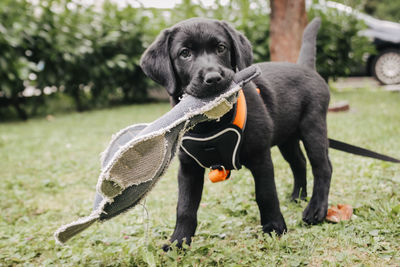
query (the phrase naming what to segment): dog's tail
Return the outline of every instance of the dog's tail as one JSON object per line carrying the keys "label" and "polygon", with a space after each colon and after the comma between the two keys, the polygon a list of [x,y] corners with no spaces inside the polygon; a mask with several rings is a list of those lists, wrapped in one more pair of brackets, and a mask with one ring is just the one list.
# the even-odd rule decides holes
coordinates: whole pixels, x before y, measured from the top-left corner
{"label": "dog's tail", "polygon": [[[308,24],[303,33],[303,37],[302,44],[297,64],[316,70],[316,40],[317,36],[321,23],[321,18],[315,18]],[[337,150],[361,156],[372,158],[395,163],[400,163],[400,160],[395,158],[372,151],[367,149],[352,145],[339,141],[329,138],[329,147]]]}
{"label": "dog's tail", "polygon": [[315,70],[316,69],[315,64],[316,66],[316,39],[321,23],[321,19],[317,17],[312,20],[306,27],[303,33],[302,45],[297,63]]}

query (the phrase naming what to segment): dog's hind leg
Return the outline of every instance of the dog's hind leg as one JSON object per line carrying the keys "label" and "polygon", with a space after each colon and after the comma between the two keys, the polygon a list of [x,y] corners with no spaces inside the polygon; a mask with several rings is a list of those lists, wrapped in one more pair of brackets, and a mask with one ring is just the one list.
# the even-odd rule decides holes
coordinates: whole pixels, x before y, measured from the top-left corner
{"label": "dog's hind leg", "polygon": [[[186,159],[180,161],[180,165],[178,177],[179,192],[178,197],[177,213],[175,230],[170,239],[171,243],[177,241],[177,247],[181,248],[184,241],[189,245],[197,227],[197,213],[201,199],[204,181],[204,169],[187,156]],[[166,251],[170,249],[169,245],[164,245],[163,248]]]}
{"label": "dog's hind leg", "polygon": [[287,231],[287,228],[283,217],[280,210],[274,178],[274,171],[269,149],[262,155],[258,155],[257,158],[254,158],[246,165],[252,173],[255,181],[255,191],[256,199],[259,209],[263,231],[266,233],[276,232],[276,234],[280,235]]}
{"label": "dog's hind leg", "polygon": [[280,151],[284,158],[289,164],[291,168],[294,178],[294,185],[293,190],[291,196],[292,201],[296,201],[299,198],[303,200],[307,197],[307,193],[306,166],[306,160],[302,151],[299,144],[299,139],[295,138],[292,138],[284,143],[278,146]]}
{"label": "dog's hind leg", "polygon": [[323,221],[326,215],[328,206],[328,199],[332,172],[332,168],[328,154],[328,143],[326,122],[326,118],[321,113],[315,114],[310,113],[305,117],[302,120],[300,124],[301,138],[303,142],[309,159],[311,164],[314,178],[313,191],[310,201],[303,213],[303,220],[309,224],[316,224]]}

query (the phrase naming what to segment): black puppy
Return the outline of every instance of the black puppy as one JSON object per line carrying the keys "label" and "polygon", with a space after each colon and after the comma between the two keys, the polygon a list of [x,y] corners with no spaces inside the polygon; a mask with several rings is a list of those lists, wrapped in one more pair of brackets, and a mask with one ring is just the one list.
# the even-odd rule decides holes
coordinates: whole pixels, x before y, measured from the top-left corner
{"label": "black puppy", "polygon": [[[326,116],[330,97],[327,83],[315,72],[315,40],[320,23],[318,19],[310,23],[304,33],[303,42],[298,64],[284,63],[264,63],[258,64],[262,71],[261,75],[245,86],[244,91],[248,111],[247,120],[240,153],[240,162],[252,172],[255,182],[255,194],[261,217],[262,230],[267,233],[274,231],[279,235],[288,230],[281,213],[275,185],[273,165],[269,151],[272,146],[277,145],[286,161],[290,164],[294,177],[293,199],[306,197],[306,160],[298,143],[302,140],[311,164],[314,177],[314,185],[311,199],[303,214],[303,220],[310,225],[323,221],[327,212],[329,191],[332,169],[328,155],[328,146]],[[169,93],[172,105],[178,103],[181,96],[186,93],[201,97],[217,94],[219,89],[223,89],[230,84],[234,72],[252,64],[252,48],[248,40],[240,33],[223,21],[195,18],[181,22],[170,28],[163,31],[142,56],[141,67],[148,76],[165,87]],[[197,226],[197,212],[201,198],[204,179],[204,170],[190,157],[181,150],[179,154],[180,166],[178,177],[179,183],[179,195],[176,225],[170,242],[177,241],[180,247],[184,239],[189,244]],[[194,130],[199,133],[206,133],[228,120],[225,115],[221,120],[199,124]],[[260,95],[255,88],[260,88]]]}

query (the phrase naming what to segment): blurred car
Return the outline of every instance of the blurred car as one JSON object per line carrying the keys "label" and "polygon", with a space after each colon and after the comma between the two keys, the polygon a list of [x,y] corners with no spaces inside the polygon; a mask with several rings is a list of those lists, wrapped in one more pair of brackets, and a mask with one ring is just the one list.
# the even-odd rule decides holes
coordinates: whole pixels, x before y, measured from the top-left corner
{"label": "blurred car", "polygon": [[370,75],[372,75],[383,84],[400,84],[400,23],[382,20],[377,19],[353,9],[351,7],[332,1],[324,1],[320,0],[318,4],[313,4],[313,8],[324,10],[327,8],[332,8],[344,13],[355,16],[358,19],[364,21],[367,27],[368,28],[360,32],[360,34],[369,38],[373,43],[376,49],[377,53],[376,55],[370,55],[367,61],[366,71]]}

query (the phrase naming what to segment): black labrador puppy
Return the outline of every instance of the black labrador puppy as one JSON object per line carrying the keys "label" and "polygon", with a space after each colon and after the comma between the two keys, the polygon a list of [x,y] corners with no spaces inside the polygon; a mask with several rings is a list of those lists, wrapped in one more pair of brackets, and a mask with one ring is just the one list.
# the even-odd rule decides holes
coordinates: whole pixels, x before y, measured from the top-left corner
{"label": "black labrador puppy", "polygon": [[[279,235],[287,231],[285,221],[281,213],[275,185],[273,164],[271,159],[270,148],[277,145],[286,161],[290,164],[294,177],[293,199],[306,198],[306,160],[298,143],[302,140],[311,164],[314,177],[314,185],[311,199],[303,214],[303,220],[310,225],[323,221],[327,213],[328,199],[332,169],[328,155],[328,146],[326,115],[330,97],[327,83],[315,72],[315,41],[320,21],[315,19],[305,30],[299,64],[269,62],[258,64],[262,71],[261,75],[243,88],[247,105],[248,114],[240,154],[240,162],[250,170],[255,180],[255,192],[261,218],[262,230],[267,233],[274,231]],[[252,48],[246,37],[225,22],[211,19],[193,18],[179,23],[169,29],[165,29],[145,52],[141,60],[141,66],[146,75],[165,87],[169,93],[172,105],[178,103],[181,96],[186,93],[199,97],[210,96],[229,85],[235,71],[240,70],[252,64]],[[197,227],[197,212],[201,198],[204,179],[204,170],[190,157],[181,150],[179,154],[180,165],[178,177],[179,185],[179,196],[175,229],[170,241],[176,241],[179,247],[185,239],[189,245]],[[230,119],[225,116],[218,121],[206,122],[198,125],[195,129],[198,133],[208,133],[220,124]]]}

